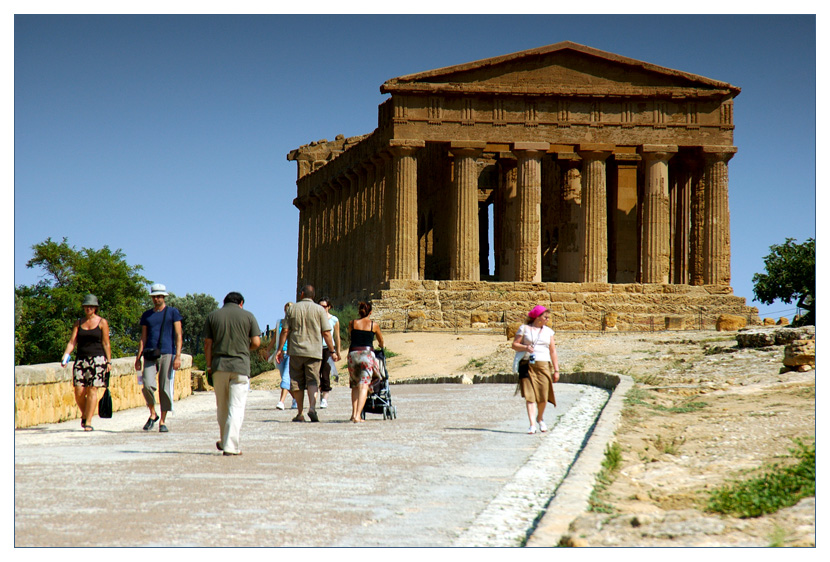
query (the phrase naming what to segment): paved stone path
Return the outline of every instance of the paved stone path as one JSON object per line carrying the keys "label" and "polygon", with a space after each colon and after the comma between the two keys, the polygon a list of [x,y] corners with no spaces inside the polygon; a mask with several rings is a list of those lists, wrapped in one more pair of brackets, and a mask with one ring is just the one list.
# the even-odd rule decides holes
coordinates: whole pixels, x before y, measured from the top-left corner
{"label": "paved stone path", "polygon": [[[558,408],[547,410],[549,434],[526,435],[527,422],[521,398],[513,395],[513,385],[393,385],[393,400],[399,416],[393,421],[369,414],[366,424],[349,423],[349,389],[334,388],[328,410],[321,410],[321,423],[290,423],[295,411],[275,411],[276,397],[271,391],[251,391],[242,434],[242,457],[223,457],[214,447],[217,436],[214,395],[204,392],[176,403],[168,419],[169,434],[142,431],[146,408],[117,412],[112,420],[94,420],[96,431],[84,434],[78,420],[15,431],[15,546],[458,546],[477,542],[482,545],[518,545],[544,502],[536,498],[524,504],[506,497],[550,498],[609,393],[586,385],[557,384]],[[480,533],[494,507],[498,505],[502,527],[497,535]]]}

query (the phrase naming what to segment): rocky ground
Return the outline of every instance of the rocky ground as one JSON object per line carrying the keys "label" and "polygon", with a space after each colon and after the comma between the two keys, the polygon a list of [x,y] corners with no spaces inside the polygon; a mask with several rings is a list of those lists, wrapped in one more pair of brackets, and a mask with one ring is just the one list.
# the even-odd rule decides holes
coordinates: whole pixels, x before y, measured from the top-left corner
{"label": "rocky ground", "polygon": [[[786,457],[794,439],[816,437],[815,396],[815,371],[780,373],[785,347],[738,348],[735,333],[704,332],[608,333],[557,333],[557,345],[562,371],[613,371],[631,376],[635,381],[616,437],[623,457],[608,486],[596,489],[594,509],[573,521],[568,544],[584,546],[809,546],[815,545],[815,498],[809,498],[769,516],[745,519],[705,512],[708,492],[730,481],[757,475],[771,464],[789,462]],[[397,354],[387,362],[392,379],[466,373],[493,373],[509,371],[513,354],[504,335],[412,333],[387,333],[385,346]],[[254,378],[253,387],[272,388],[278,383],[274,372]],[[348,384],[344,375],[339,384]]]}

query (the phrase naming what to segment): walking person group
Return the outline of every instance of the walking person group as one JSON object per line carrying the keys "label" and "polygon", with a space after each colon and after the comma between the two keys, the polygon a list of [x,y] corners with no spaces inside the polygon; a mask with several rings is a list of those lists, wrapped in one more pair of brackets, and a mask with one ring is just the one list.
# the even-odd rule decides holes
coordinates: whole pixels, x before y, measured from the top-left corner
{"label": "walking person group", "polygon": [[[281,372],[281,394],[277,409],[283,409],[288,392],[293,396],[298,411],[292,422],[305,422],[305,398],[308,402],[307,416],[311,422],[318,422],[317,401],[319,395],[321,408],[326,408],[333,364],[341,359],[339,319],[330,313],[331,299],[326,297],[314,303],[314,286],[304,285],[296,303],[285,303],[285,316],[279,323],[279,337],[272,338],[268,351],[273,351]],[[215,390],[219,436],[216,446],[225,456],[241,455],[240,436],[250,384],[250,352],[261,347],[260,328],[254,315],[244,309],[244,297],[236,291],[226,294],[222,307],[209,314],[203,327],[204,349],[208,376]],[[153,307],[143,313],[140,320],[141,334],[135,368],[141,375],[142,393],[150,415],[142,429],[149,432],[158,422],[160,434],[168,432],[166,417],[173,409],[174,372],[181,367],[182,341],[182,316],[177,309],[166,304],[168,293],[163,284],[153,284],[150,290]],[[547,431],[544,414],[548,402],[556,406],[553,384],[559,380],[559,364],[552,329],[547,326],[550,311],[540,304],[528,313],[526,322],[517,331],[511,347],[520,355],[518,389],[524,399],[529,422],[528,434]],[[84,431],[93,431],[91,423],[97,403],[97,389],[107,386],[111,365],[111,354],[108,322],[98,315],[99,304],[96,295],[85,296],[82,305],[84,316],[75,322],[61,361],[62,367],[67,365],[74,349],[73,382],[75,400],[81,412],[81,425]],[[351,422],[360,423],[370,387],[379,376],[379,364],[374,351],[375,338],[382,349],[385,342],[380,327],[371,317],[372,303],[360,302],[358,308],[359,317],[349,322],[350,346],[348,352],[349,383],[351,390]],[[157,412],[155,392],[159,395]]]}

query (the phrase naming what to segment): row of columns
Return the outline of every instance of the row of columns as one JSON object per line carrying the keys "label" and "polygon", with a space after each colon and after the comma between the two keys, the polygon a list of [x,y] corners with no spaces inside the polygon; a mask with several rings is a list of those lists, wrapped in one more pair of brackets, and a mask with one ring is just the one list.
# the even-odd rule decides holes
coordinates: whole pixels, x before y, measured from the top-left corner
{"label": "row of columns", "polygon": [[[426,144],[421,140],[391,140],[388,149],[344,172],[296,203],[300,210],[300,243],[298,259],[298,283],[309,282],[337,296],[364,291],[388,279],[419,279],[418,245],[417,150]],[[642,283],[730,284],[730,264],[727,162],[735,152],[735,147],[702,147],[704,169],[697,175],[685,167],[669,197],[669,163],[678,151],[675,145],[642,145],[641,150],[645,188],[642,203],[642,247],[639,266]],[[580,282],[608,282],[608,176],[605,162],[614,152],[614,145],[580,144],[577,158],[562,157],[565,221],[576,222]],[[499,220],[515,223],[515,236],[505,263],[512,266],[501,274],[502,280],[541,281],[542,253],[540,240],[541,220],[542,160],[551,146],[547,143],[515,142],[511,151],[516,159],[515,201],[512,212]],[[480,280],[480,258],[477,159],[487,145],[483,142],[450,142],[454,173],[451,189],[450,278],[456,280]],[[630,184],[632,173],[636,182],[637,162],[620,156],[616,173]],[[575,195],[579,195],[579,216],[566,218]],[[689,224],[689,216],[703,216],[702,224]],[[617,240],[617,244],[636,244],[636,240]],[[571,259],[564,247],[559,259]],[[577,165],[581,158],[581,173],[571,173]],[[694,181],[701,181],[703,189],[694,189]],[[671,252],[672,244],[681,251]]]}

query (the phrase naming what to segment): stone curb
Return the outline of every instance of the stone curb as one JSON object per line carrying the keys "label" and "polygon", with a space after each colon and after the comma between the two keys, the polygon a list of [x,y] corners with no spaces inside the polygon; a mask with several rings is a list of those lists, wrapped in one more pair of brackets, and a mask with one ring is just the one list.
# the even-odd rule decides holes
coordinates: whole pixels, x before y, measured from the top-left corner
{"label": "stone curb", "polygon": [[633,379],[628,376],[612,373],[574,373],[562,375],[560,382],[565,382],[598,386],[612,390],[611,396],[602,411],[588,440],[543,513],[539,522],[526,543],[530,547],[549,547],[558,546],[561,538],[567,534],[572,521],[588,510],[589,505],[588,501],[601,466],[607,444],[612,440],[619,424],[626,394],[634,385]]}
{"label": "stone curb", "polygon": [[[602,467],[606,448],[613,438],[619,424],[626,394],[635,384],[630,376],[615,373],[595,372],[561,373],[559,383],[590,385],[612,391],[611,395],[602,410],[588,440],[543,512],[538,523],[529,535],[526,547],[551,547],[558,546],[561,538],[567,535],[571,522],[588,510],[590,496],[595,484],[596,478]],[[510,374],[480,375],[462,375],[422,377],[389,382],[393,384],[449,384],[516,383],[515,375]]]}

